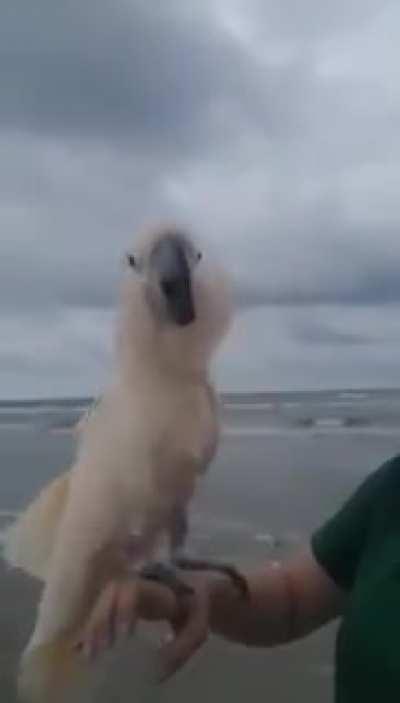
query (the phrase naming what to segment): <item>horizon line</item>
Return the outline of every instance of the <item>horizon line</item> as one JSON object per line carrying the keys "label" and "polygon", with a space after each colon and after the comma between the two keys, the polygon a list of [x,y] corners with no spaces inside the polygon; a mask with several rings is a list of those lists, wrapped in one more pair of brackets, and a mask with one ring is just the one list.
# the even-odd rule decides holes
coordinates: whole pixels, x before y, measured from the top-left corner
{"label": "horizon line", "polygon": [[[281,388],[259,389],[237,389],[223,390],[217,391],[219,396],[271,395],[276,394],[311,393],[320,393],[339,392],[364,393],[382,391],[400,391],[400,386],[380,386],[328,386],[320,388],[280,389]],[[52,396],[20,396],[16,397],[0,398],[0,404],[3,405],[17,403],[23,403],[27,404],[34,403],[59,402],[66,402],[70,403],[79,402],[92,402],[101,395],[74,395],[68,396],[60,394]]]}

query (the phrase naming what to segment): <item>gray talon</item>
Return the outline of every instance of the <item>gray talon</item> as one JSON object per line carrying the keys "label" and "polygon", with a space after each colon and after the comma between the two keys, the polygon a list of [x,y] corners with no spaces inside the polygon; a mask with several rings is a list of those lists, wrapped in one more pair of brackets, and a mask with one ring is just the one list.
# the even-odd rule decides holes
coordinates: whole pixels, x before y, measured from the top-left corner
{"label": "gray talon", "polygon": [[140,574],[142,578],[162,584],[170,588],[174,593],[178,597],[193,595],[194,591],[193,588],[180,579],[174,567],[161,562],[154,562],[147,565],[141,569]]}
{"label": "gray talon", "polygon": [[233,566],[229,564],[216,562],[209,560],[201,560],[183,556],[173,558],[173,564],[178,568],[182,570],[195,571],[212,571],[224,574],[228,576],[241,593],[242,597],[247,598],[249,597],[249,590],[247,582],[244,576]]}
{"label": "gray talon", "polygon": [[212,571],[223,574],[229,577],[243,598],[249,598],[249,589],[248,584],[244,576],[233,566],[229,564],[187,557],[183,552],[188,531],[188,518],[185,508],[177,504],[173,512],[170,527],[170,552],[172,565],[181,570],[194,571]]}

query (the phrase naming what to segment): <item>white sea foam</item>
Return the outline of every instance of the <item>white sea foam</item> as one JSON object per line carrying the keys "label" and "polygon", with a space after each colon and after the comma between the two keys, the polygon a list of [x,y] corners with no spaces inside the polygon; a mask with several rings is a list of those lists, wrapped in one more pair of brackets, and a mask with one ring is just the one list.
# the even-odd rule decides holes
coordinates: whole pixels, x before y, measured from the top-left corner
{"label": "white sea foam", "polygon": [[5,519],[11,518],[9,519],[14,519],[18,514],[18,512],[9,510],[0,510],[0,519],[7,518]]}
{"label": "white sea foam", "polygon": [[317,418],[315,421],[315,426],[318,427],[334,427],[332,428],[339,427],[343,427],[344,425],[344,418],[332,417],[325,417],[321,418]]}
{"label": "white sea foam", "polygon": [[343,392],[338,394],[338,397],[345,400],[364,400],[368,397],[368,393],[354,392]]}
{"label": "white sea foam", "polygon": [[48,428],[48,430],[49,434],[56,435],[71,435],[75,434],[78,430],[79,428],[76,426],[54,426],[56,427],[52,427]]}
{"label": "white sea foam", "polygon": [[[266,426],[260,427],[247,427],[243,426],[233,427],[225,426],[223,429],[223,435],[227,437],[260,437],[274,435],[287,435],[293,433],[292,429],[285,427],[270,427]],[[303,434],[302,430],[300,434]]]}
{"label": "white sea foam", "polygon": [[32,422],[26,420],[22,421],[17,420],[13,421],[9,420],[3,422],[0,417],[0,430],[31,430],[34,426]]}
{"label": "white sea foam", "polygon": [[1,553],[5,543],[6,534],[8,526],[15,520],[19,513],[15,511],[7,510],[0,510],[0,523],[2,527],[0,529],[0,558],[3,554]]}
{"label": "white sea foam", "polygon": [[271,534],[269,533],[258,533],[254,535],[254,539],[256,542],[264,544],[271,548],[273,548],[276,546],[277,542],[276,538]]}
{"label": "white sea foam", "polygon": [[273,403],[269,402],[262,402],[258,403],[256,402],[252,404],[236,402],[229,402],[224,404],[224,409],[229,410],[235,410],[258,411],[262,411],[272,409],[276,407]]}

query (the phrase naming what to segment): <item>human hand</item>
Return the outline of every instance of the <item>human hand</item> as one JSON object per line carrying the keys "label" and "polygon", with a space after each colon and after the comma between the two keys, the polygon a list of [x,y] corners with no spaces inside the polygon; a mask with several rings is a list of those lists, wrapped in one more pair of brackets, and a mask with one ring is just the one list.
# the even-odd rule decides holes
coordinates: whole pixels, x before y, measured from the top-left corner
{"label": "human hand", "polygon": [[194,593],[177,598],[172,590],[163,585],[141,578],[121,578],[109,582],[100,594],[91,612],[76,646],[85,656],[92,660],[111,647],[120,638],[132,635],[139,620],[168,622],[171,628],[171,636],[159,649],[159,681],[166,681],[184,666],[207,639],[209,627],[209,606],[210,582],[203,576],[190,581]]}

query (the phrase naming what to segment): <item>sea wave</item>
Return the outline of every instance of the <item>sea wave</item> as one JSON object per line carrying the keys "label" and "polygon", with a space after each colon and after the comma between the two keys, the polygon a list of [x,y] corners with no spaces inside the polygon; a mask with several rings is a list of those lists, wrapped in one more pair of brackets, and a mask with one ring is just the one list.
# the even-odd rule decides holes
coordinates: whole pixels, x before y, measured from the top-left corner
{"label": "sea wave", "polygon": [[255,542],[263,544],[270,548],[274,548],[279,545],[279,540],[273,535],[267,532],[268,533],[256,533],[254,536],[254,540]]}
{"label": "sea wave", "polygon": [[31,430],[34,426],[33,422],[23,421],[12,421],[8,420],[3,422],[0,417],[0,429],[3,430],[17,431],[24,430]]}
{"label": "sea wave", "polygon": [[296,423],[297,426],[308,428],[316,427],[326,429],[349,428],[368,427],[373,425],[372,421],[362,416],[351,416],[338,416],[308,417],[300,418]]}
{"label": "sea wave", "polygon": [[[234,437],[260,437],[270,435],[284,435],[295,432],[300,433],[345,432],[369,432],[375,434],[392,434],[400,431],[400,392],[333,391],[321,393],[306,392],[302,393],[238,394],[222,398],[221,418],[224,435]],[[83,424],[90,403],[83,398],[69,401],[57,400],[18,402],[0,402],[0,429],[5,430],[31,429],[36,431],[59,435],[74,435]]]}
{"label": "sea wave", "polygon": [[241,426],[231,427],[225,426],[222,431],[223,436],[228,437],[259,437],[271,435],[276,435],[289,434],[294,431],[288,427],[280,426],[282,427],[264,426],[259,427],[245,426]]}
{"label": "sea wave", "polygon": [[369,397],[369,393],[357,392],[342,392],[338,394],[338,397],[344,400],[364,400],[368,398]]}
{"label": "sea wave", "polygon": [[250,411],[248,410],[255,411],[262,411],[274,409],[276,406],[276,404],[269,402],[255,402],[254,404],[235,402],[224,403],[224,409],[230,411],[228,410]]}
{"label": "sea wave", "polygon": [[0,520],[5,518],[8,519],[14,519],[18,514],[18,512],[17,511],[7,510],[0,510]]}
{"label": "sea wave", "polygon": [[314,435],[333,433],[393,436],[400,435],[400,424],[395,423],[389,424],[371,422],[362,418],[351,417],[313,418],[306,417],[298,419],[291,424],[271,425],[266,424],[261,426],[247,425],[227,425],[222,428],[222,435],[227,438],[241,438],[245,437],[252,438],[270,436],[289,436],[294,435],[305,438]]}

